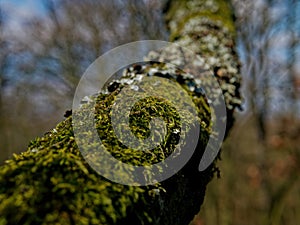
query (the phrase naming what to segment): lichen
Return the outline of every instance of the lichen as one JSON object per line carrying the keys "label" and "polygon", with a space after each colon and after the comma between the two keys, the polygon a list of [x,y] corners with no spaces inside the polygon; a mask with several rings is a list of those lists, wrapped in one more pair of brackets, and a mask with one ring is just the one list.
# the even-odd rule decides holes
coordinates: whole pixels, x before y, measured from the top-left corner
{"label": "lichen", "polygon": [[189,22],[195,18],[206,18],[210,21],[215,24],[221,24],[223,28],[227,29],[232,35],[236,35],[235,25],[234,24],[232,10],[229,1],[223,0],[200,0],[196,1],[188,0],[177,0],[176,3],[173,3],[171,8],[169,9],[166,17],[169,22],[169,27],[172,34],[171,38],[177,35],[182,36],[182,29],[190,26]]}
{"label": "lichen", "polygon": [[171,40],[183,47],[189,48],[201,58],[203,62],[201,66],[208,70],[213,71],[219,82],[225,98],[227,110],[232,112],[236,107],[241,108],[242,100],[240,92],[241,75],[240,74],[240,65],[235,48],[235,36],[236,36],[232,10],[229,1],[223,0],[203,0],[197,1],[186,0],[182,1],[176,1],[168,11],[167,17],[169,20],[169,27],[171,31]]}

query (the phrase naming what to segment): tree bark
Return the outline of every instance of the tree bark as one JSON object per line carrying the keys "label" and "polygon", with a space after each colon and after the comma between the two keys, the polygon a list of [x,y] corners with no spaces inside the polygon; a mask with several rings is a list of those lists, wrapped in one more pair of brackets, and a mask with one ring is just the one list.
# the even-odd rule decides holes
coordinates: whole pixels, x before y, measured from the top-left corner
{"label": "tree bark", "polygon": [[[154,185],[142,186],[128,186],[114,183],[100,176],[90,168],[82,157],[75,142],[72,121],[74,115],[69,117],[50,132],[30,143],[28,150],[10,160],[0,170],[0,224],[168,224],[177,225],[188,224],[199,210],[204,198],[206,186],[218,170],[214,162],[205,170],[199,173],[198,166],[206,145],[210,129],[204,130],[197,144],[197,148],[190,161],[178,172],[170,178]],[[133,68],[125,69],[125,79],[128,70],[133,78],[139,75],[148,76],[151,69],[155,69],[155,76],[160,76],[171,79],[186,87],[188,92],[196,100],[199,111],[199,117],[206,127],[210,127],[210,116],[213,112],[205,111],[209,106],[209,101],[204,94],[196,92],[195,80],[200,79],[204,84],[206,79],[203,74],[209,72],[217,78],[225,99],[227,114],[227,132],[233,124],[233,115],[235,108],[240,106],[241,100],[239,91],[240,83],[240,66],[234,47],[235,31],[232,10],[228,2],[224,0],[216,0],[186,1],[174,0],[167,3],[165,10],[167,24],[169,28],[171,41],[189,49],[198,55],[197,62],[203,62],[194,66],[196,61],[186,62],[187,68],[182,68],[195,75],[192,79],[184,71],[170,72],[171,68],[157,64],[148,64],[141,69]],[[124,77],[107,85],[107,92],[98,96],[96,100],[96,116],[99,120],[97,127],[100,136],[104,136],[109,144],[111,140],[107,132],[112,128],[105,128],[106,121],[102,119],[108,115],[110,108],[113,103],[112,99],[118,94],[123,87],[120,83]],[[156,60],[163,56],[165,60],[176,65],[182,65],[181,60],[189,59],[188,55],[183,58],[179,50],[167,49],[157,55],[148,55],[149,59]],[[78,115],[87,108],[83,108],[76,112],[72,112]],[[112,144],[112,155],[118,146]],[[126,160],[125,156],[120,153],[119,160]],[[140,159],[142,162],[146,156],[142,155]],[[193,132],[192,127],[186,134]],[[163,148],[164,154],[169,149]],[[219,91],[212,89],[212,93]]]}

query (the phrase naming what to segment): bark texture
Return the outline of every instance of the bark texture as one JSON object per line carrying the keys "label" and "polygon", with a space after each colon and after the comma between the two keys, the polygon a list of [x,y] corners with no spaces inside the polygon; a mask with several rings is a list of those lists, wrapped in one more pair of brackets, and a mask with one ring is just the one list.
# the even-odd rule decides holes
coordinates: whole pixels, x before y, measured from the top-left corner
{"label": "bark texture", "polygon": [[[169,1],[165,9],[167,22],[170,32],[171,41],[191,50],[194,54],[184,54],[179,47],[167,48],[159,52],[150,52],[147,58],[157,62],[163,60],[184,69],[179,70],[167,64],[159,63],[154,63],[143,65],[134,65],[124,70],[122,77],[111,82],[107,86],[106,90],[91,98],[96,104],[96,126],[99,134],[103,139],[112,155],[125,162],[137,165],[144,165],[162,160],[169,154],[169,147],[176,143],[176,135],[169,135],[165,145],[159,149],[153,149],[157,156],[153,157],[152,153],[146,152],[138,156],[117,142],[115,137],[111,133],[112,129],[110,125],[109,114],[115,98],[126,85],[131,85],[128,81],[149,76],[157,76],[170,79],[176,82],[189,93],[197,107],[202,130],[196,150],[190,161],[182,169],[169,179],[155,185],[141,186],[127,186],[114,183],[100,176],[90,168],[82,157],[75,142],[72,124],[73,114],[44,136],[31,142],[27,151],[14,157],[1,167],[0,176],[0,225],[13,224],[162,224],[179,225],[188,224],[199,210],[204,198],[206,186],[217,170],[214,162],[203,172],[198,172],[198,166],[210,134],[210,117],[212,113],[209,108],[209,100],[201,90],[201,85],[208,84],[211,88],[210,97],[218,93],[219,89],[209,82],[208,75],[217,77],[225,98],[227,113],[227,131],[232,126],[234,109],[240,106],[241,102],[239,90],[240,82],[239,63],[234,48],[234,40],[235,34],[232,11],[228,2],[224,0],[214,0],[184,1]],[[157,114],[167,115],[172,109],[167,112],[163,112],[160,103],[150,98],[149,103]],[[132,124],[145,125],[140,119],[142,115],[138,114],[132,120]],[[80,116],[83,111],[89,110],[89,103],[85,103],[79,111],[73,113]],[[181,132],[192,135],[193,127]],[[85,136],[90,143],[94,142]],[[185,147],[191,144],[185,142]],[[194,53],[199,54],[195,59]],[[154,115],[150,113],[149,118]]]}

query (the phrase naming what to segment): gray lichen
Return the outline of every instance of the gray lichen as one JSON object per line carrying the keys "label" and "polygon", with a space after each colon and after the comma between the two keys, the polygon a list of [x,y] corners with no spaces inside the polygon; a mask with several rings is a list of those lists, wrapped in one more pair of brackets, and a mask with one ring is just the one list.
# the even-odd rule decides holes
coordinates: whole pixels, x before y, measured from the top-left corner
{"label": "gray lichen", "polygon": [[[232,12],[229,4],[227,1],[215,0],[201,0],[199,1],[179,1],[170,8],[168,15],[170,20],[169,25],[171,32],[171,36],[178,45],[188,48],[198,55],[203,63],[199,63],[199,66],[212,72],[217,77],[224,94],[227,108],[230,112],[236,107],[241,107],[242,101],[240,93],[240,85],[241,81],[240,68],[240,64],[235,49],[235,44],[234,40],[235,36],[234,27],[234,23],[232,17]],[[180,7],[179,13],[175,7]],[[195,77],[199,76],[196,72]]]}

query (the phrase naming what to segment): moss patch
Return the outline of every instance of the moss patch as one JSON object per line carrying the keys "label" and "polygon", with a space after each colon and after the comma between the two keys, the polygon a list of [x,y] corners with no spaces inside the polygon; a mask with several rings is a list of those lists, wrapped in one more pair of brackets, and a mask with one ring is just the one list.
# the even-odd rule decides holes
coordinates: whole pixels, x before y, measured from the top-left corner
{"label": "moss patch", "polygon": [[[134,221],[138,220],[140,224],[151,224],[155,216],[150,209],[152,204],[157,201],[166,190],[163,185],[159,183],[155,186],[139,187],[126,186],[113,183],[95,173],[87,164],[82,157],[75,142],[72,125],[72,115],[51,131],[30,143],[28,150],[19,155],[16,155],[3,166],[0,172],[0,225],[13,224],[115,224],[130,215],[134,215],[130,220]],[[142,138],[147,136],[149,131],[148,127],[150,118],[156,116],[164,118],[167,125],[167,137],[163,143],[151,151],[135,151],[121,144],[113,134],[110,118],[110,113],[115,97],[127,85],[123,84],[108,94],[99,94],[96,98],[95,118],[97,130],[108,150],[119,160],[136,165],[145,165],[158,162],[167,157],[178,143],[178,133],[173,131],[179,128],[181,122],[186,118],[179,118],[174,107],[159,98],[151,97],[138,102],[132,110],[130,117],[131,128],[134,133]],[[206,142],[202,139],[207,139],[209,131],[210,112],[204,96],[188,90],[187,86],[183,84],[182,87],[188,91],[198,109],[199,120],[202,124],[203,129],[201,142]],[[150,210],[135,210],[132,205],[143,205],[143,209]],[[73,113],[79,113],[85,110],[84,104],[80,111]],[[190,127],[185,130],[179,132],[189,132]]]}

